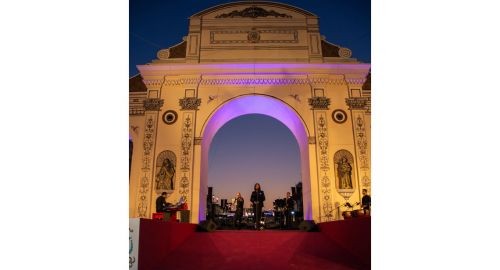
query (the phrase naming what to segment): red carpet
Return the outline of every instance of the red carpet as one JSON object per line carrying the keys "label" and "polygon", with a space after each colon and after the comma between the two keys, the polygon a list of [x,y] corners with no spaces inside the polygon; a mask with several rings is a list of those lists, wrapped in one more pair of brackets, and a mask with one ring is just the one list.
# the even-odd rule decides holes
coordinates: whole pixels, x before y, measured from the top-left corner
{"label": "red carpet", "polygon": [[[274,269],[370,269],[370,259],[359,257],[368,249],[368,257],[370,252],[369,241],[364,236],[369,235],[369,218],[360,225],[352,225],[358,223],[344,223],[344,221],[331,222],[327,224],[320,224],[321,232],[281,231],[277,230],[257,231],[234,231],[196,232],[186,224],[173,224],[180,225],[179,232],[161,230],[160,237],[164,240],[158,240],[158,234],[155,233],[156,237],[143,237],[143,222],[141,225],[139,270],[188,269],[215,269],[219,270]],[[353,241],[345,240],[354,235]],[[156,225],[151,223],[149,230]],[[336,232],[327,232],[333,228]],[[340,233],[346,237],[338,237]],[[360,233],[362,237],[355,236]]]}
{"label": "red carpet", "polygon": [[320,231],[324,234],[331,240],[355,256],[360,261],[369,266],[371,262],[371,218],[361,217],[362,218],[348,219],[339,221],[320,223],[319,225]]}

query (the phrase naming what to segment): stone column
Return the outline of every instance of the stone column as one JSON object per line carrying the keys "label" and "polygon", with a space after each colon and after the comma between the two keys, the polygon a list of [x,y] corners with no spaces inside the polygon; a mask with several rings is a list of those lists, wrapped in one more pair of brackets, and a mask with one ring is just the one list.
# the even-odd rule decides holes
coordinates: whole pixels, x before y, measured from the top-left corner
{"label": "stone column", "polygon": [[142,148],[143,152],[142,159],[141,178],[139,182],[139,187],[136,202],[136,216],[146,218],[150,217],[152,212],[157,209],[150,210],[149,207],[153,199],[151,196],[153,189],[154,177],[153,173],[156,139],[156,131],[158,124],[158,120],[159,112],[165,100],[158,98],[157,92],[153,92],[149,92],[149,97],[144,100],[145,117],[145,121],[143,137],[143,143]]}

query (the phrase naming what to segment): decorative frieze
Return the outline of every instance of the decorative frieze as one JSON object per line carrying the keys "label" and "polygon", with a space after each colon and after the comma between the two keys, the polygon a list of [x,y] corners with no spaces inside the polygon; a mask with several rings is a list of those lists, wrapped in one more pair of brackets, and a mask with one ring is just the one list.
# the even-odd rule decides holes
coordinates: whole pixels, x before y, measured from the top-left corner
{"label": "decorative frieze", "polygon": [[164,104],[164,100],[163,99],[155,98],[149,98],[144,100],[144,109],[147,111],[159,111],[163,105]]}
{"label": "decorative frieze", "polygon": [[198,110],[198,108],[201,104],[201,100],[200,98],[192,97],[186,97],[182,99],[179,99],[179,105],[181,106],[181,110]]}
{"label": "decorative frieze", "polygon": [[190,77],[192,78],[187,78],[171,79],[167,79],[164,81],[164,85],[167,86],[187,85],[198,85],[201,79],[200,77]]}
{"label": "decorative frieze", "polygon": [[358,150],[359,155],[360,167],[363,170],[369,170],[370,166],[369,165],[367,149],[368,147],[368,141],[365,130],[365,124],[362,116],[363,115],[358,113],[355,122],[356,146],[357,145],[359,152]]}
{"label": "decorative frieze", "polygon": [[329,108],[330,102],[330,98],[324,97],[311,97],[313,98],[309,98],[309,105],[311,105],[311,109],[314,110],[328,110]]}
{"label": "decorative frieze", "polygon": [[317,138],[316,138],[319,149],[318,154],[320,169],[323,173],[323,177],[321,179],[320,189],[321,195],[321,205],[323,212],[321,216],[321,221],[329,221],[333,219],[333,206],[331,200],[331,182],[328,176],[329,169],[330,169],[328,161],[328,131],[326,118],[326,114],[323,112],[319,112],[316,116],[317,121],[316,130]]}
{"label": "decorative frieze", "polygon": [[370,188],[371,182],[370,178],[368,176],[364,175],[361,181],[364,188],[368,188],[366,189]]}
{"label": "decorative frieze", "polygon": [[[153,138],[154,136],[155,123],[155,119],[154,115],[149,115],[146,119],[145,127],[144,140],[144,146],[143,144],[144,150],[144,156],[148,156],[152,153],[151,152],[154,142]],[[149,167],[146,168],[149,169]]]}
{"label": "decorative frieze", "polygon": [[180,188],[179,193],[187,198],[186,197],[189,193],[189,180],[185,173],[184,175],[180,181]]}
{"label": "decorative frieze", "polygon": [[324,171],[325,171],[329,170],[328,159],[328,138],[326,122],[326,118],[323,113],[318,117],[317,132],[317,140],[319,145],[320,151],[320,169]]}
{"label": "decorative frieze", "polygon": [[149,80],[144,79],[143,82],[149,90],[149,88],[159,88],[162,84],[162,80],[147,79]]}
{"label": "decorative frieze", "polygon": [[215,18],[233,18],[237,17],[248,18],[267,17],[269,16],[277,18],[279,17],[284,18],[291,18],[292,16],[283,13],[279,13],[273,10],[266,10],[260,7],[254,6],[243,9],[242,11],[235,10],[228,13],[225,13],[215,16]]}
{"label": "decorative frieze", "polygon": [[345,79],[348,84],[351,85],[360,85],[364,84],[364,83],[366,79],[362,77],[349,77]]}
{"label": "decorative frieze", "polygon": [[323,201],[322,207],[323,211],[322,221],[330,221],[334,219],[333,212],[334,208],[332,203],[331,202],[331,191],[330,184],[331,186],[330,180],[326,174],[325,174],[321,180],[322,199]]}
{"label": "decorative frieze", "polygon": [[345,83],[345,81],[341,78],[324,78],[312,77],[314,78],[309,78],[309,82],[314,85],[344,85]]}
{"label": "decorative frieze", "polygon": [[210,31],[210,44],[235,44],[258,43],[298,43],[298,30],[272,29],[263,29],[257,30],[254,29],[250,30],[230,30]]}
{"label": "decorative frieze", "polygon": [[151,157],[153,150],[155,140],[156,114],[148,114],[146,118],[143,145],[142,170],[144,174],[140,181],[139,190],[138,197],[139,195],[137,210],[139,217],[147,217],[147,212],[149,203],[148,196],[150,189],[150,179],[149,174],[151,170],[151,163],[152,157]]}
{"label": "decorative frieze", "polygon": [[139,202],[137,210],[138,212],[139,217],[147,217],[147,213],[148,205],[147,195],[149,190],[149,180],[146,172],[142,178],[141,178],[139,190]]}
{"label": "decorative frieze", "polygon": [[193,128],[194,112],[185,112],[184,116],[181,143],[181,171],[183,171],[183,175],[179,183],[179,193],[185,198],[186,202],[189,194],[190,180],[189,181],[190,173],[191,155],[193,147],[194,140],[193,139]]}
{"label": "decorative frieze", "polygon": [[184,115],[183,127],[182,131],[181,146],[181,154],[182,152],[181,161],[181,170],[184,171],[188,171],[190,168],[190,153],[192,148],[193,138],[192,140],[193,128],[192,113],[189,113]]}

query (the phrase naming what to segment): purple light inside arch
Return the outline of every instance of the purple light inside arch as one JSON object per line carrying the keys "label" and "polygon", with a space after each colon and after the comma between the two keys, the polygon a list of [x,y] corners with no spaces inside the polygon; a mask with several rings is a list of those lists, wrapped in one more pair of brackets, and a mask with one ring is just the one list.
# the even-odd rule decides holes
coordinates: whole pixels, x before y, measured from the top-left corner
{"label": "purple light inside arch", "polygon": [[208,177],[208,159],[209,149],[213,139],[218,130],[226,123],[237,117],[248,114],[263,114],[274,118],[281,122],[288,127],[298,142],[301,159],[301,174],[303,186],[304,218],[308,220],[312,219],[310,188],[309,163],[308,138],[306,130],[302,121],[295,111],[283,102],[277,99],[271,97],[259,95],[248,95],[233,99],[225,104],[215,112],[207,123],[203,132],[200,188],[200,203],[199,220],[205,220],[206,201]]}

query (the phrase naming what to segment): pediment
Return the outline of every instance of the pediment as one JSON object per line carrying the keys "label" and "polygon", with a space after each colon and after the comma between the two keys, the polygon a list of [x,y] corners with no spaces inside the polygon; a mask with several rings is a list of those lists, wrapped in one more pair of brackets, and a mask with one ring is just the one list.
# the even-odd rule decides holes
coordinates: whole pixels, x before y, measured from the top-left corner
{"label": "pediment", "polygon": [[292,19],[308,17],[318,17],[311,12],[289,5],[280,3],[263,1],[242,1],[240,2],[236,2],[219,5],[202,11],[193,15],[191,18],[200,17],[204,19],[233,19],[237,18],[255,19],[261,18],[268,19]]}

